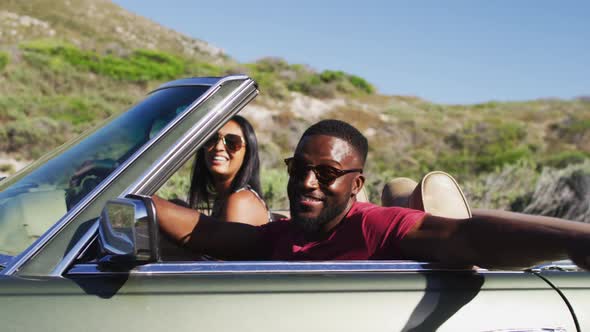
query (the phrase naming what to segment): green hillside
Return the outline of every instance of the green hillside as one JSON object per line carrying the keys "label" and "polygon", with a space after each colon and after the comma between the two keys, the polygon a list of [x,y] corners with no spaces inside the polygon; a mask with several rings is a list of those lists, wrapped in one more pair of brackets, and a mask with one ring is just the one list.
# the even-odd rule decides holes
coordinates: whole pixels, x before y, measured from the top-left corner
{"label": "green hillside", "polygon": [[[582,98],[574,100],[545,99],[519,102],[490,102],[471,105],[441,105],[411,96],[388,96],[379,94],[372,85],[363,78],[340,71],[316,71],[303,64],[291,64],[279,58],[265,58],[253,63],[239,63],[218,48],[161,26],[147,19],[128,12],[107,0],[39,0],[25,1],[3,0],[0,8],[0,173],[12,173],[17,169],[11,161],[28,162],[112,115],[124,110],[162,82],[183,77],[245,73],[257,79],[262,95],[244,112],[254,123],[261,144],[266,198],[277,204],[285,204],[284,186],[286,179],[281,159],[291,152],[304,128],[321,118],[344,118],[363,131],[371,143],[367,175],[371,199],[378,202],[381,186],[394,176],[419,177],[432,169],[443,169],[457,176],[475,205],[524,210],[534,201],[539,179],[577,172],[590,176],[590,100]],[[186,175],[172,180],[171,186],[186,186]],[[589,202],[587,189],[582,190],[581,202]],[[277,125],[288,130],[275,131]]]}

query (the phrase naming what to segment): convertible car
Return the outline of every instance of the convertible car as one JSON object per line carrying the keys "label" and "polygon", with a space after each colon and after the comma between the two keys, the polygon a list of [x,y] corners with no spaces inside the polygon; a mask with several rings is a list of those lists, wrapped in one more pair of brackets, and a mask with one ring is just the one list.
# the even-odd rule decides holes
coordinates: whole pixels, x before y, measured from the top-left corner
{"label": "convertible car", "polygon": [[82,137],[57,149],[13,176],[0,181],[0,331],[11,331],[402,331],[590,331],[590,275],[564,260],[523,271],[491,271],[483,269],[442,266],[434,263],[407,261],[342,261],[312,262],[192,260],[160,240],[152,207],[145,197],[156,193],[194,154],[211,135],[258,94],[257,84],[247,76],[235,75],[221,78],[195,78],[178,80],[162,85],[131,109]]}

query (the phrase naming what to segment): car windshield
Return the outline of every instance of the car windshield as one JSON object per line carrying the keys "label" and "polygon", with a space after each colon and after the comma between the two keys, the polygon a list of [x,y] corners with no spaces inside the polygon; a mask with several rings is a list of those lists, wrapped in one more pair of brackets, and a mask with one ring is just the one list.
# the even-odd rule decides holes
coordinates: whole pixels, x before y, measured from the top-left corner
{"label": "car windshield", "polygon": [[159,131],[207,90],[210,86],[184,86],[159,90],[151,94],[143,101],[106,124],[59,148],[45,156],[18,174],[0,182],[0,257],[16,255],[21,252],[61,218],[120,165]]}

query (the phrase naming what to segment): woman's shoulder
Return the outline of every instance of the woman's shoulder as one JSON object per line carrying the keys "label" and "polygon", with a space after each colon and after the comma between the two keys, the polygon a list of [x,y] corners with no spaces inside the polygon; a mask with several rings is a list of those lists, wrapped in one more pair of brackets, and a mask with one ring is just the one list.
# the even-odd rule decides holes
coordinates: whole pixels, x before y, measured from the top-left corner
{"label": "woman's shoulder", "polygon": [[236,191],[230,195],[227,199],[228,202],[241,203],[241,202],[248,203],[256,202],[260,204],[262,203],[261,199],[258,194],[254,191],[248,188],[243,188],[241,189]]}
{"label": "woman's shoulder", "polygon": [[[226,210],[226,214],[228,218],[237,220],[244,219],[246,223],[260,225],[269,221],[269,212],[264,202],[254,190],[240,190],[233,193],[227,198],[225,206]],[[252,219],[249,223],[247,219]]]}
{"label": "woman's shoulder", "polygon": [[236,200],[237,199],[257,199],[266,209],[266,204],[263,199],[258,192],[248,185],[245,186],[233,192],[230,196],[230,197],[234,196]]}

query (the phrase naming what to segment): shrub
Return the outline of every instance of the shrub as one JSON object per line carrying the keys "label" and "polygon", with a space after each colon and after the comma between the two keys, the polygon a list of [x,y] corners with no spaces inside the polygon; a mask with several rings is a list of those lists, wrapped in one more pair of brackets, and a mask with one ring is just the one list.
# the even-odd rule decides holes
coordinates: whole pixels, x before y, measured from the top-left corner
{"label": "shrub", "polygon": [[504,165],[512,164],[521,160],[529,160],[532,156],[531,151],[525,147],[519,147],[497,152],[487,152],[481,155],[464,152],[457,154],[453,154],[445,155],[439,158],[436,165],[431,168],[441,168],[453,173],[464,174],[473,174],[491,172]]}
{"label": "shrub", "polygon": [[505,210],[513,210],[516,205],[525,205],[529,194],[533,191],[539,175],[536,163],[528,161],[520,161],[513,164],[504,166],[492,172],[480,174],[473,178],[461,182],[462,188],[466,196],[472,207]]}
{"label": "shrub", "polygon": [[370,94],[374,93],[374,88],[367,82],[363,79],[357,76],[347,74],[341,71],[337,71],[325,70],[319,74],[311,72],[304,73],[300,73],[295,79],[288,83],[289,90],[303,93],[318,98],[329,98],[333,97],[338,93],[353,94]]}
{"label": "shrub", "polygon": [[8,65],[9,61],[9,56],[8,54],[4,52],[0,52],[0,71],[1,71]]}
{"label": "shrub", "polygon": [[523,159],[530,159],[536,147],[524,143],[527,135],[526,128],[518,123],[513,123],[490,122],[486,123],[469,123],[458,131],[446,137],[445,141],[453,150],[440,157],[438,162],[441,166],[450,171],[470,174],[482,172],[490,172],[503,165],[510,164]]}
{"label": "shrub", "polygon": [[568,128],[564,128],[568,133],[573,134],[574,134],[590,130],[590,119],[581,119],[574,121]]}
{"label": "shrub", "polygon": [[268,207],[275,210],[280,209],[284,209],[288,207],[287,188],[288,176],[283,167],[278,169],[261,169],[261,177],[263,197]]}
{"label": "shrub", "polygon": [[320,98],[331,98],[335,96],[337,92],[335,85],[326,83],[318,76],[320,75],[313,74],[309,75],[303,75],[296,79],[289,82],[288,85],[289,90],[299,92],[313,97]]}
{"label": "shrub", "polygon": [[565,138],[569,140],[575,140],[576,137],[590,130],[590,119],[581,118],[573,116],[566,119],[559,123],[554,124],[549,128],[556,132],[561,138]]}
{"label": "shrub", "polygon": [[556,168],[564,168],[569,166],[569,165],[582,163],[590,158],[590,154],[579,151],[564,151],[559,153],[552,155],[541,160],[542,165],[551,167]]}
{"label": "shrub", "polygon": [[344,80],[346,76],[345,72],[340,71],[324,70],[319,76],[321,80],[327,83]]}
{"label": "shrub", "polygon": [[175,199],[179,199],[184,201],[188,201],[188,195],[190,188],[191,172],[194,158],[191,158],[171,177],[167,180],[165,184],[158,190],[157,194],[161,197],[170,200]]}
{"label": "shrub", "polygon": [[16,121],[24,121],[30,118],[47,116],[56,121],[61,122],[66,122],[76,127],[80,126],[87,127],[107,117],[117,111],[122,111],[124,108],[117,108],[116,101],[106,101],[103,96],[89,95],[82,95],[66,96],[60,95],[46,96],[22,95],[18,98],[14,97],[0,97],[0,118],[5,118],[7,122]]}
{"label": "shrub", "polygon": [[288,91],[292,91],[319,98],[329,98],[334,97],[337,93],[354,94],[371,94],[375,91],[374,87],[365,80],[357,76],[348,74],[341,71],[336,71],[328,70],[318,73],[303,65],[299,64],[289,64],[285,60],[278,58],[263,58],[254,63],[246,65],[248,72],[258,83],[262,92],[265,92],[274,97],[283,99],[288,95]]}
{"label": "shrub", "polygon": [[375,88],[363,78],[354,75],[350,75],[349,74],[348,79],[351,83],[354,86],[358,89],[368,94],[371,94],[375,93]]}
{"label": "shrub", "polygon": [[255,63],[251,64],[251,68],[259,72],[274,73],[278,73],[283,70],[289,69],[289,65],[284,59],[273,57],[268,57],[257,60]]}
{"label": "shrub", "polygon": [[544,168],[537,182],[533,192],[527,197],[526,204],[523,204],[522,212],[530,214],[535,214],[562,218],[584,222],[590,222],[590,200],[587,199],[590,195],[590,162],[586,162],[578,164],[559,170],[548,168]]}
{"label": "shrub", "polygon": [[256,66],[248,66],[250,70],[249,74],[258,84],[261,93],[266,94],[273,98],[283,100],[287,98],[289,94],[289,91],[285,83],[278,79],[276,74],[271,72],[262,71],[258,71]]}
{"label": "shrub", "polygon": [[204,62],[192,62],[187,65],[187,73],[191,76],[222,76],[227,73],[228,69],[212,64]]}
{"label": "shrub", "polygon": [[26,121],[20,122],[12,122],[0,127],[0,150],[12,153],[16,152],[21,153],[24,158],[29,159],[36,159],[53,147],[65,141],[69,131],[67,127],[51,119],[44,117],[26,119]]}
{"label": "shrub", "polygon": [[15,169],[13,165],[11,164],[0,164],[0,172],[9,174],[13,174],[15,171]]}
{"label": "shrub", "polygon": [[[590,153],[590,118],[588,118],[584,109],[582,109],[582,112],[576,112],[579,114],[569,116],[557,123],[555,123],[549,126],[549,138],[558,150],[563,149],[564,143],[574,145],[577,150],[581,150]],[[570,148],[566,147],[564,148],[568,149]]]}
{"label": "shrub", "polygon": [[95,52],[82,50],[70,44],[38,41],[26,43],[20,46],[24,51],[26,59],[34,66],[48,66],[55,70],[63,70],[66,64],[82,70],[89,71],[119,80],[137,81],[158,80],[168,80],[179,77],[185,70],[185,62],[180,58],[167,53],[149,50],[135,50],[127,57],[119,57],[111,55],[101,55]]}
{"label": "shrub", "polygon": [[325,70],[319,76],[322,81],[326,83],[335,83],[338,88],[339,92],[350,93],[359,92],[369,94],[375,93],[375,88],[364,79],[354,75],[347,74],[341,71],[337,71]]}

